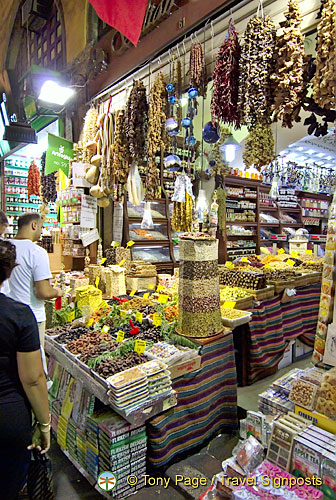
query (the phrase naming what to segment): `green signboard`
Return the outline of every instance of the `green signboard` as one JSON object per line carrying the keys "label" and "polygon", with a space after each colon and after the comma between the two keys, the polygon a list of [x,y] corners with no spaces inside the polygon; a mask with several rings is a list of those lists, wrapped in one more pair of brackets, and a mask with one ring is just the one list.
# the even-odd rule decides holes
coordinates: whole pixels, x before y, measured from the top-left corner
{"label": "green signboard", "polygon": [[59,169],[63,171],[66,176],[69,176],[69,161],[73,158],[74,154],[73,149],[73,143],[65,139],[50,133],[48,133],[48,147],[46,156],[45,173],[47,175]]}

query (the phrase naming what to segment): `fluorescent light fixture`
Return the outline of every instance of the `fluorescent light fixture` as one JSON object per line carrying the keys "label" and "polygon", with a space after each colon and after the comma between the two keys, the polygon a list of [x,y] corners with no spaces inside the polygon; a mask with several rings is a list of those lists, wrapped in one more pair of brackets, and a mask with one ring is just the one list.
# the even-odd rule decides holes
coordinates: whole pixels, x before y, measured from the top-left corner
{"label": "fluorescent light fixture", "polygon": [[311,149],[310,148],[307,152],[307,154],[309,154],[310,155],[315,153],[315,150]]}
{"label": "fluorescent light fixture", "polygon": [[43,85],[40,92],[38,99],[49,103],[56,104],[62,106],[72,97],[74,93],[74,89],[73,89],[59,85],[58,83],[52,80],[47,80]]}
{"label": "fluorescent light fixture", "polygon": [[330,155],[326,157],[326,160],[331,160],[334,158]]}
{"label": "fluorescent light fixture", "polygon": [[323,158],[325,155],[325,153],[318,153],[316,156],[320,158]]}
{"label": "fluorescent light fixture", "polygon": [[298,147],[298,149],[297,147],[298,151],[302,151],[305,149],[302,147]]}

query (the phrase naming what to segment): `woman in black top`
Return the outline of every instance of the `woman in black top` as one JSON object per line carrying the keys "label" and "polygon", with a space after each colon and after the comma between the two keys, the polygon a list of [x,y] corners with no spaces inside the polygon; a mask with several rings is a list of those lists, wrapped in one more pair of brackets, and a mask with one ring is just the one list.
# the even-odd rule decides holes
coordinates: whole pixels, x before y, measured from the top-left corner
{"label": "woman in black top", "polygon": [[[20,488],[23,486],[27,469],[27,449],[37,448],[43,454],[50,448],[50,420],[47,388],[41,360],[38,328],[34,315],[29,307],[11,299],[0,293],[0,320],[1,324],[0,333],[0,498],[4,500],[16,500]],[[16,254],[14,245],[7,241],[0,240],[0,289],[3,282],[8,279],[15,265]],[[32,409],[38,423],[32,437],[31,413]]]}

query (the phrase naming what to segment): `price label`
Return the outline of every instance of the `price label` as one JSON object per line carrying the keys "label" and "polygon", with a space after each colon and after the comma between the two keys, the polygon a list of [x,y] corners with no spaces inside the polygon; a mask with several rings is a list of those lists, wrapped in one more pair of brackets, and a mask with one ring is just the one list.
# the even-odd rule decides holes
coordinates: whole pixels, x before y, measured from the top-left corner
{"label": "price label", "polygon": [[135,295],[136,291],[137,290],[132,290],[129,295],[132,297]]}
{"label": "price label", "polygon": [[129,248],[134,245],[135,242],[132,240],[128,242],[126,246],[128,247],[126,248]]}
{"label": "price label", "polygon": [[291,254],[291,256],[297,258],[299,255],[297,251],[292,251]]}
{"label": "price label", "polygon": [[236,303],[235,301],[225,301],[224,303],[224,307],[232,309],[235,307]]}
{"label": "price label", "polygon": [[143,299],[149,299],[149,292],[147,292],[143,294]]}
{"label": "price label", "polygon": [[121,318],[126,318],[126,311],[124,310],[120,310],[120,314]]}
{"label": "price label", "polygon": [[123,342],[125,334],[125,332],[121,330],[120,329],[117,333],[117,339],[116,337],[117,342],[121,342],[119,343]]}
{"label": "price label", "polygon": [[101,277],[97,276],[95,282],[95,287],[98,288],[100,280],[100,278]]}
{"label": "price label", "polygon": [[241,260],[241,262],[248,262],[248,258],[246,257],[242,257]]}
{"label": "price label", "polygon": [[158,284],[157,289],[158,292],[164,290],[164,286],[163,285],[159,285]]}
{"label": "price label", "polygon": [[137,322],[142,323],[143,319],[143,314],[139,312],[136,313],[136,318],[135,318]]}
{"label": "price label", "polygon": [[106,261],[108,259],[104,258],[103,258],[101,262],[102,266]]}
{"label": "price label", "polygon": [[280,255],[285,253],[285,250],[283,248],[279,248],[281,249],[278,249],[278,254]]}
{"label": "price label", "polygon": [[75,318],[75,311],[73,311],[69,313],[67,317],[67,321],[69,322],[72,322]]}
{"label": "price label", "polygon": [[143,354],[145,351],[146,345],[146,341],[140,340],[136,340],[135,342],[134,351],[139,354]]}
{"label": "price label", "polygon": [[305,254],[308,255],[312,255],[313,251],[312,253],[312,250],[305,250]]}
{"label": "price label", "polygon": [[148,289],[153,290],[154,290],[155,286],[154,284],[149,284],[148,287]]}
{"label": "price label", "polygon": [[106,325],[104,326],[103,327],[101,331],[103,332],[101,333],[108,333],[110,329],[110,326]]}
{"label": "price label", "polygon": [[121,267],[125,264],[126,260],[127,259],[124,259],[120,261],[118,265],[120,266],[118,267]]}
{"label": "price label", "polygon": [[54,286],[56,287],[58,283],[58,281],[59,280],[55,279]]}
{"label": "price label", "polygon": [[159,327],[157,326],[161,326],[162,322],[162,320],[159,314],[158,313],[154,313],[153,316],[153,325]]}
{"label": "price label", "polygon": [[119,247],[119,242],[117,242],[113,241],[111,245],[112,245],[113,248]]}
{"label": "price label", "polygon": [[230,269],[233,269],[234,268],[234,264],[232,262],[228,261],[225,263],[225,266]]}
{"label": "price label", "polygon": [[169,298],[169,296],[167,295],[161,294],[160,296],[159,294],[158,302],[161,303],[167,303],[167,302]]}
{"label": "price label", "polygon": [[287,262],[287,264],[293,267],[295,265],[295,261],[294,261],[290,259],[288,259]]}

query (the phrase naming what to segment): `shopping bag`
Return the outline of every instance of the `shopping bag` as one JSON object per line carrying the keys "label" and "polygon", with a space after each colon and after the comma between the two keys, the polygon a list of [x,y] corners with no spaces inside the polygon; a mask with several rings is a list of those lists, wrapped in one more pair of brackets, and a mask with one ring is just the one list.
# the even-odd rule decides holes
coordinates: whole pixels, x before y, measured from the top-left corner
{"label": "shopping bag", "polygon": [[28,472],[27,483],[28,493],[30,500],[54,500],[54,491],[52,469],[50,460],[46,454],[42,455],[37,450],[33,450]]}

